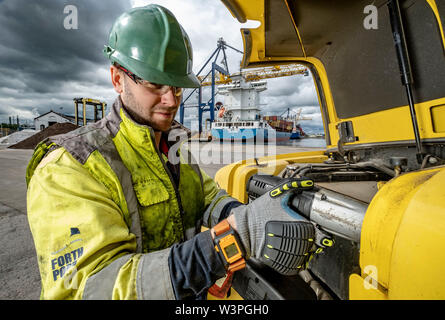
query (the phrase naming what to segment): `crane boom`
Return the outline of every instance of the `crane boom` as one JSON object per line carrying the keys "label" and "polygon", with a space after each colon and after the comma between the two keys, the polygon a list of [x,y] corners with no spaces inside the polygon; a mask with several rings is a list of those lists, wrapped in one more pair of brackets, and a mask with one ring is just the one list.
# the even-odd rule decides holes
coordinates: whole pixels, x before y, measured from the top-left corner
{"label": "crane boom", "polygon": [[[253,81],[258,81],[262,79],[276,78],[279,77],[291,76],[301,74],[307,74],[308,72],[306,67],[302,65],[296,64],[290,65],[282,65],[270,66],[261,68],[249,69],[245,69],[240,72],[244,78],[246,82]],[[231,83],[232,81],[231,77],[218,72],[219,79],[215,80],[215,85],[221,85]],[[208,86],[212,85],[211,77],[212,76],[208,75],[204,77],[198,77],[201,82],[201,86]],[[233,74],[238,75],[239,73]]]}

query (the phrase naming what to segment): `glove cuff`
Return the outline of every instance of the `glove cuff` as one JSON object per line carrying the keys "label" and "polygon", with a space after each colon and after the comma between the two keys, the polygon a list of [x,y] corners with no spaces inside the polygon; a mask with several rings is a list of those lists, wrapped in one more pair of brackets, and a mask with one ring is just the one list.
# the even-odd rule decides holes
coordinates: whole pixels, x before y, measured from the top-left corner
{"label": "glove cuff", "polygon": [[218,193],[214,198],[204,213],[203,218],[203,226],[210,228],[214,226],[224,219],[229,215],[231,209],[237,206],[242,205],[242,203],[232,197],[229,196],[225,190],[221,189]]}

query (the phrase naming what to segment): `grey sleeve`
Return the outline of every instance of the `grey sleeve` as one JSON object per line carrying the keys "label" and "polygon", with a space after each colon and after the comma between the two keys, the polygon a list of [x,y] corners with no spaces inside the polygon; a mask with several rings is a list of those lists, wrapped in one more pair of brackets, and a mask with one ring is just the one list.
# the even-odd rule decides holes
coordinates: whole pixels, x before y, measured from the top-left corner
{"label": "grey sleeve", "polygon": [[[136,292],[139,300],[171,300],[175,299],[175,295],[173,289],[171,280],[168,260],[170,255],[171,248],[166,249],[150,253],[142,254],[137,265],[136,286]],[[85,300],[111,300],[116,280],[121,269],[135,254],[128,254],[117,259],[101,270],[88,278],[84,290],[82,297]]]}
{"label": "grey sleeve", "polygon": [[141,300],[174,300],[175,296],[172,285],[169,267],[169,259],[171,248],[166,249],[142,255],[141,259],[138,266],[137,280],[136,283],[138,299]]}

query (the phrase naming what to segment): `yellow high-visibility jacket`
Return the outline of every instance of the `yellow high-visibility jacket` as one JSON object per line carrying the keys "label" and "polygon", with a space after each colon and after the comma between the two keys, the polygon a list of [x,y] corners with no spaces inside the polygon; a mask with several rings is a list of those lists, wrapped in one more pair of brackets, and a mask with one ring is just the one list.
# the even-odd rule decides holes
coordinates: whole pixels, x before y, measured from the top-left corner
{"label": "yellow high-visibility jacket", "polygon": [[206,227],[211,219],[213,210],[218,210],[230,197],[217,187],[216,183],[195,164],[185,162],[181,152],[179,184],[174,183],[171,172],[166,164],[167,158],[156,147],[152,128],[135,123],[127,114],[119,96],[108,116],[94,124],[86,126],[66,134],[46,139],[37,146],[27,169],[28,192],[27,197],[28,220],[34,240],[42,283],[41,299],[174,299],[168,264],[169,248],[173,244],[192,237],[199,228],[204,215]]}

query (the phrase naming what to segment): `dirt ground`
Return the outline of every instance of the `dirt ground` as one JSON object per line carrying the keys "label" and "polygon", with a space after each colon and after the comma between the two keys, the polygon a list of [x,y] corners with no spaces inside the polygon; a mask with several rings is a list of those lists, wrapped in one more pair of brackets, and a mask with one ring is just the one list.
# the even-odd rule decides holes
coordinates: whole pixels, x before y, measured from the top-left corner
{"label": "dirt ground", "polygon": [[40,278],[34,246],[26,215],[26,191],[25,172],[28,161],[32,154],[32,150],[16,150],[4,149],[0,151],[0,240],[2,244],[0,252],[0,299],[13,300],[19,299],[22,300],[39,299],[40,293]]}

